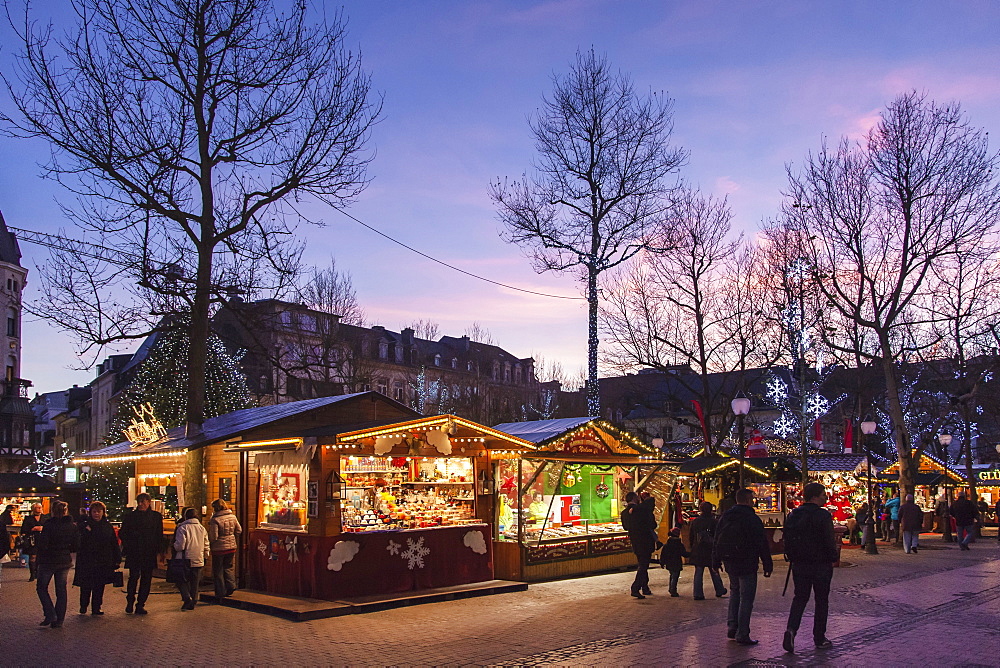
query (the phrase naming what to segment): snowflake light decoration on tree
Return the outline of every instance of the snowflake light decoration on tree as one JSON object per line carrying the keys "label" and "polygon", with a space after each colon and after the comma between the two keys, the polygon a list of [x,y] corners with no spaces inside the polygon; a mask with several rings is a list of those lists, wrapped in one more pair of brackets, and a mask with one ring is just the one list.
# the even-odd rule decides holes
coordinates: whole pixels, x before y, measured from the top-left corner
{"label": "snowflake light decoration on tree", "polygon": [[811,392],[807,399],[806,406],[806,412],[815,419],[817,419],[828,412],[830,408],[830,401],[824,396],[817,392]]}
{"label": "snowflake light decoration on tree", "polygon": [[788,386],[781,378],[772,375],[767,382],[767,398],[775,405],[781,405],[788,397]]}
{"label": "snowflake light decoration on tree", "polygon": [[39,475],[45,477],[55,477],[60,469],[70,465],[76,453],[68,448],[64,442],[56,452],[36,453],[32,464],[22,469],[21,473],[30,473]]}
{"label": "snowflake light decoration on tree", "polygon": [[798,423],[791,414],[786,412],[781,415],[778,419],[774,421],[772,428],[775,434],[781,438],[787,438],[794,434],[798,431]]}

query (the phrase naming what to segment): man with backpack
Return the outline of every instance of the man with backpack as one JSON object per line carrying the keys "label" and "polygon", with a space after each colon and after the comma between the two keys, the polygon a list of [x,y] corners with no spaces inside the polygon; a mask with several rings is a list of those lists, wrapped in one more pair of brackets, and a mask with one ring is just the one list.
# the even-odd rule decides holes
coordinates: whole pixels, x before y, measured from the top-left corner
{"label": "man with backpack", "polygon": [[727,594],[718,570],[713,568],[712,555],[718,521],[713,514],[714,507],[709,501],[703,501],[700,506],[700,515],[692,521],[690,532],[692,546],[690,562],[695,568],[693,587],[693,600],[705,600],[703,580],[705,568],[709,570],[716,595],[719,599]]}
{"label": "man with backpack", "polygon": [[656,523],[653,512],[655,501],[651,496],[647,495],[643,498],[635,492],[628,492],[625,497],[626,505],[620,516],[622,526],[628,533],[631,544],[638,563],[636,575],[630,590],[630,595],[637,599],[644,599],[646,595],[652,595],[649,585],[648,569],[653,553],[656,548]]}
{"label": "man with backpack", "polygon": [[811,593],[815,592],[815,603],[813,637],[815,645],[819,650],[831,647],[832,643],[826,636],[829,602],[829,595],[833,572],[833,565],[838,559],[838,555],[832,515],[823,507],[828,499],[823,484],[813,482],[806,485],[803,491],[804,503],[787,516],[783,530],[783,536],[786,558],[790,563],[791,575],[794,582],[794,595],[783,641],[783,648],[788,652],[794,652],[794,640]]}
{"label": "man with backpack", "polygon": [[742,645],[757,645],[758,641],[750,638],[750,623],[757,586],[758,562],[762,563],[764,577],[770,577],[773,570],[773,564],[763,524],[754,509],[754,492],[749,489],[739,489],[735,496],[736,504],[724,513],[719,521],[715,538],[712,561],[715,568],[724,567],[729,576],[730,584],[730,598],[727,621],[727,636]]}

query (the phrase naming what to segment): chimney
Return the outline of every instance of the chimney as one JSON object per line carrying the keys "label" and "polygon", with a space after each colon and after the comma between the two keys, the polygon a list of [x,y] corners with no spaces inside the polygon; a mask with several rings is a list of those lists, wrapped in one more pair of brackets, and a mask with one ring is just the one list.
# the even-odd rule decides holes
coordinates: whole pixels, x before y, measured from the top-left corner
{"label": "chimney", "polygon": [[407,328],[402,329],[401,334],[403,344],[413,344],[415,330],[407,326]]}

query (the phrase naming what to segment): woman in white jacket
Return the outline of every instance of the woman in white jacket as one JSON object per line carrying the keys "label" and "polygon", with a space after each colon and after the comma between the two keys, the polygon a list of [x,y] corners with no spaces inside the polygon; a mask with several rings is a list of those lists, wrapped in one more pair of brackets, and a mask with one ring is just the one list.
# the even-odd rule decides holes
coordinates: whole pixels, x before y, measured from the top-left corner
{"label": "woman in white jacket", "polygon": [[208,533],[198,518],[196,508],[187,508],[184,514],[184,519],[176,528],[173,545],[174,558],[187,559],[188,563],[187,577],[178,586],[184,602],[181,610],[194,610],[198,596],[198,591],[202,570],[209,555],[209,542]]}

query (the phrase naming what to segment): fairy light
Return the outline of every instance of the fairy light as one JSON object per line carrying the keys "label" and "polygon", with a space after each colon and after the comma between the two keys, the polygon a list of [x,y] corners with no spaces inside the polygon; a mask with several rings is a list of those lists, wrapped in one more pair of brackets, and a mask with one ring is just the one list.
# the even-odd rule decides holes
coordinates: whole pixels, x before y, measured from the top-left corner
{"label": "fairy light", "polygon": [[146,453],[138,453],[116,456],[107,456],[88,458],[77,458],[73,460],[73,464],[110,464],[130,462],[147,459],[153,459],[167,457],[177,457],[185,454],[189,451],[186,449],[168,452]]}

